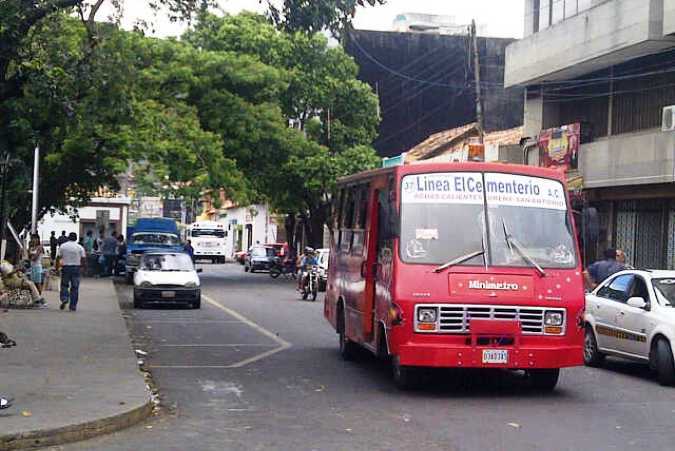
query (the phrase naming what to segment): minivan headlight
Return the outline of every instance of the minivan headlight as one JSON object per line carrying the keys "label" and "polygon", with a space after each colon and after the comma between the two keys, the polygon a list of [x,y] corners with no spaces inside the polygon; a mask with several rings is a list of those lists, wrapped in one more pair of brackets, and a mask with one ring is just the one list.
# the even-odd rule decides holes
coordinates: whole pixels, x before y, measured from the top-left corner
{"label": "minivan headlight", "polygon": [[188,281],[185,285],[186,288],[195,288],[197,287],[197,283],[193,281],[189,282]]}
{"label": "minivan headlight", "polygon": [[151,288],[153,286],[150,281],[145,281],[140,284],[141,289],[142,288]]}
{"label": "minivan headlight", "polygon": [[564,316],[562,312],[558,311],[546,311],[544,318],[544,326],[562,326],[563,324]]}

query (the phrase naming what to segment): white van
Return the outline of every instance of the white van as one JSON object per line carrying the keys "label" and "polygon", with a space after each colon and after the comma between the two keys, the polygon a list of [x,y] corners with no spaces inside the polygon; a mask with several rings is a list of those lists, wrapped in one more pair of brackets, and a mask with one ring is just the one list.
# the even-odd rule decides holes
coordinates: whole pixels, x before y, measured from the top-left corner
{"label": "white van", "polygon": [[187,234],[187,238],[191,243],[194,250],[194,256],[195,260],[210,260],[214,263],[224,263],[226,257],[225,244],[228,233],[224,223],[209,221],[200,221],[192,224],[188,227]]}

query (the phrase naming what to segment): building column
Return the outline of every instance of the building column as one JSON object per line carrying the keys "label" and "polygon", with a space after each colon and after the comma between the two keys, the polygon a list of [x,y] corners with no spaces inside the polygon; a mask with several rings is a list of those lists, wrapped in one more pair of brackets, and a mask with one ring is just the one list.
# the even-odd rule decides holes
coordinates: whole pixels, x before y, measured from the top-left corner
{"label": "building column", "polygon": [[541,89],[537,88],[526,88],[524,95],[525,96],[524,111],[524,137],[534,137],[538,136],[543,127],[544,104]]}

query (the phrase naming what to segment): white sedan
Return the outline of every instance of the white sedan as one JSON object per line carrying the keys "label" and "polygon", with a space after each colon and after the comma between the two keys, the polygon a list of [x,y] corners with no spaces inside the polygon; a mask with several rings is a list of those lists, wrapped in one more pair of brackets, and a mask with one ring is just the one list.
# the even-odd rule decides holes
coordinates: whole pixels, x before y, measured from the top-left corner
{"label": "white sedan", "polygon": [[584,355],[585,363],[590,366],[599,366],[607,354],[649,364],[651,368],[656,370],[659,382],[663,385],[675,385],[675,363],[673,355],[673,347],[675,343],[675,271],[626,270],[615,274],[606,279],[592,292],[586,295],[586,308],[585,319],[586,325]]}
{"label": "white sedan", "polygon": [[201,299],[200,281],[198,274],[202,269],[196,270],[191,259],[187,254],[164,252],[148,252],[143,255],[139,269],[134,276],[134,308],[140,308],[149,303],[174,303],[187,304],[197,309],[201,307]]}

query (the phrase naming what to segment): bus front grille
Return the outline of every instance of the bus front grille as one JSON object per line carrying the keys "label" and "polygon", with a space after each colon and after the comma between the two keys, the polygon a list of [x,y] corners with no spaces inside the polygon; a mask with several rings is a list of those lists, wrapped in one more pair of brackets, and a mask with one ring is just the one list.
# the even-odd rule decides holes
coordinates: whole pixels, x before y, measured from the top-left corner
{"label": "bus front grille", "polygon": [[465,334],[470,333],[470,325],[471,319],[505,320],[520,321],[522,333],[534,335],[539,334],[544,334],[544,312],[547,310],[554,310],[563,311],[564,315],[564,309],[553,309],[510,306],[478,305],[439,305],[440,314],[439,323],[440,333],[450,333]]}

